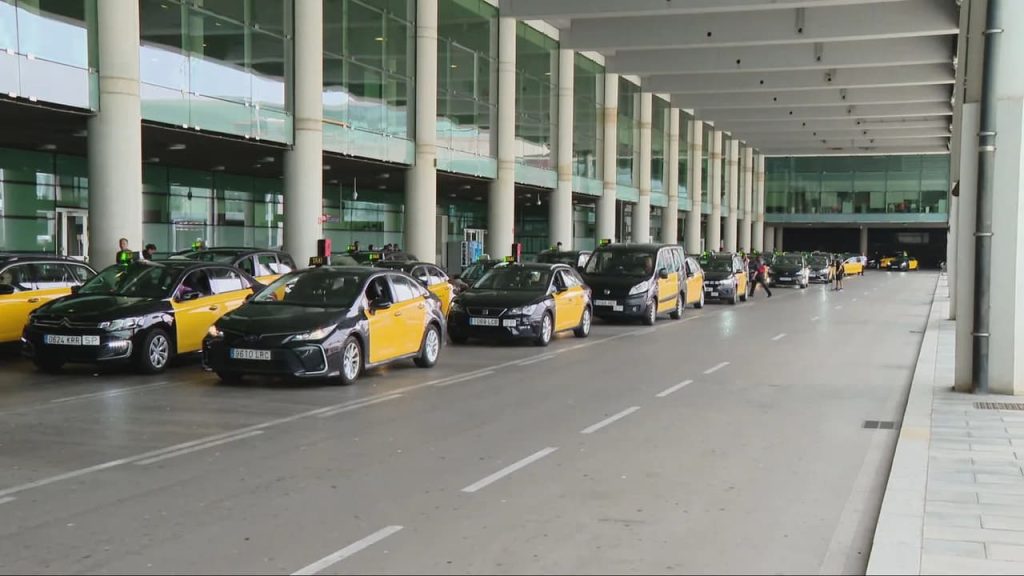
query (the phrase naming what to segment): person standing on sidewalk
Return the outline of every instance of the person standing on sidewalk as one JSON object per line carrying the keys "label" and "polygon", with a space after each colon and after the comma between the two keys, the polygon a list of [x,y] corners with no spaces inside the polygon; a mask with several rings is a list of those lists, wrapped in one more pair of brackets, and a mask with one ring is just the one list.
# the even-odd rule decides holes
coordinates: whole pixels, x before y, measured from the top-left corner
{"label": "person standing on sidewalk", "polygon": [[767,275],[767,266],[759,255],[758,257],[753,258],[751,268],[754,271],[752,275],[753,279],[751,285],[750,294],[749,298],[753,298],[756,293],[757,286],[761,285],[769,298],[773,295],[766,281]]}
{"label": "person standing on sidewalk", "polygon": [[836,258],[835,281],[835,289],[840,292],[843,288],[843,280],[845,276],[845,267],[842,261]]}

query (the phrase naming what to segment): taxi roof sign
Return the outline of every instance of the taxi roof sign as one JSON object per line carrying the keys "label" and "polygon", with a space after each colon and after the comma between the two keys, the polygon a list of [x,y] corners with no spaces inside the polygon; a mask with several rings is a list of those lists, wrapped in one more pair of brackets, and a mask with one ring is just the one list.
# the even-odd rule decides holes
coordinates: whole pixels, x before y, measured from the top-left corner
{"label": "taxi roof sign", "polygon": [[606,239],[601,239],[599,243],[599,246],[606,246],[612,244],[612,240],[608,238],[604,238]]}
{"label": "taxi roof sign", "polygon": [[309,267],[318,267],[323,266],[328,264],[328,258],[321,256],[314,256],[309,258]]}

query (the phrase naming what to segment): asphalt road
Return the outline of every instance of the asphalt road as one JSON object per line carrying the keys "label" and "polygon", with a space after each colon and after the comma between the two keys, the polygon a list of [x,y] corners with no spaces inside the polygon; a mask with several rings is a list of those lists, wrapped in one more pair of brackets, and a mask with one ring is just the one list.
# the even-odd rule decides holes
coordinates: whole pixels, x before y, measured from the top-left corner
{"label": "asphalt road", "polygon": [[844,292],[779,288],[769,301],[762,294],[746,305],[688,309],[682,321],[660,319],[656,327],[596,324],[590,339],[562,336],[550,346],[448,346],[432,371],[404,365],[373,371],[352,387],[257,380],[228,387],[187,359],[159,377],[77,368],[57,377],[37,374],[11,350],[0,352],[0,573],[680,573],[863,573],[896,437],[896,429],[865,429],[863,421],[899,421],[936,281],[935,273],[870,273],[848,280]]}

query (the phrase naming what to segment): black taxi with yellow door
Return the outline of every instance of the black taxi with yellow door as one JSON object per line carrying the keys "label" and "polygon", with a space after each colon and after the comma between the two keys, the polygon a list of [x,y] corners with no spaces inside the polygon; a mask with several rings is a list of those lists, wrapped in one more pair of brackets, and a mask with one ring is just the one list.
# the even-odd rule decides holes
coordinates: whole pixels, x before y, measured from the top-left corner
{"label": "black taxi with yellow door", "polygon": [[506,263],[495,266],[469,289],[459,294],[454,301],[448,320],[449,335],[454,343],[463,343],[471,338],[486,339],[530,338],[539,346],[547,346],[556,333],[572,329],[577,337],[587,337],[590,332],[593,313],[590,290],[573,267],[565,264],[521,263]]}
{"label": "black taxi with yellow door", "polygon": [[437,362],[444,339],[445,318],[439,301],[409,275],[400,271],[360,266],[318,266],[285,275],[259,292],[243,306],[222,318],[210,328],[203,344],[203,364],[226,381],[237,380],[245,375],[263,375],[302,378],[326,378],[341,384],[353,383],[367,368],[412,358],[419,367],[430,368]]}
{"label": "black taxi with yellow door", "polygon": [[447,274],[436,265],[426,262],[413,261],[411,262],[387,260],[374,262],[374,267],[399,270],[408,274],[414,278],[431,293],[437,297],[441,304],[443,314],[447,317],[452,302],[455,296],[455,288]]}
{"label": "black taxi with yellow door", "polygon": [[22,335],[23,351],[43,371],[55,371],[67,363],[107,364],[131,361],[141,373],[161,372],[175,355],[199,351],[209,328],[222,315],[241,306],[259,284],[253,277],[232,265],[184,260],[162,261],[139,261],[108,267],[75,290],[73,294],[42,306],[32,313]]}
{"label": "black taxi with yellow door", "polygon": [[169,259],[178,260],[189,260],[233,265],[242,270],[263,284],[267,284],[277,279],[282,275],[297,269],[295,262],[289,254],[279,250],[238,247],[218,247],[216,248],[197,248],[173,255]]}
{"label": "black taxi with yellow door", "polygon": [[685,294],[687,287],[684,269],[686,259],[681,247],[674,245],[644,244],[609,244],[598,247],[590,257],[583,272],[583,279],[593,292],[595,316],[604,319],[624,318],[641,320],[647,325],[654,325],[658,314],[668,312],[673,319],[681,318],[686,300],[699,301],[699,296],[695,294],[690,298]]}

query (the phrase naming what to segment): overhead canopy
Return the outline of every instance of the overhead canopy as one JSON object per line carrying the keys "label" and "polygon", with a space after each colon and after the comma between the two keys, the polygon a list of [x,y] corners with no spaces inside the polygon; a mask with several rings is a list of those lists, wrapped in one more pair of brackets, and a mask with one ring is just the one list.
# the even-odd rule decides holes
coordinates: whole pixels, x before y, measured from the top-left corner
{"label": "overhead canopy", "polygon": [[673,106],[693,110],[697,116],[772,155],[927,153],[946,153],[949,145],[959,14],[956,0],[502,0],[502,14],[522,19],[545,20],[560,29],[561,47],[603,53],[608,72],[641,76],[645,91],[670,94]]}

